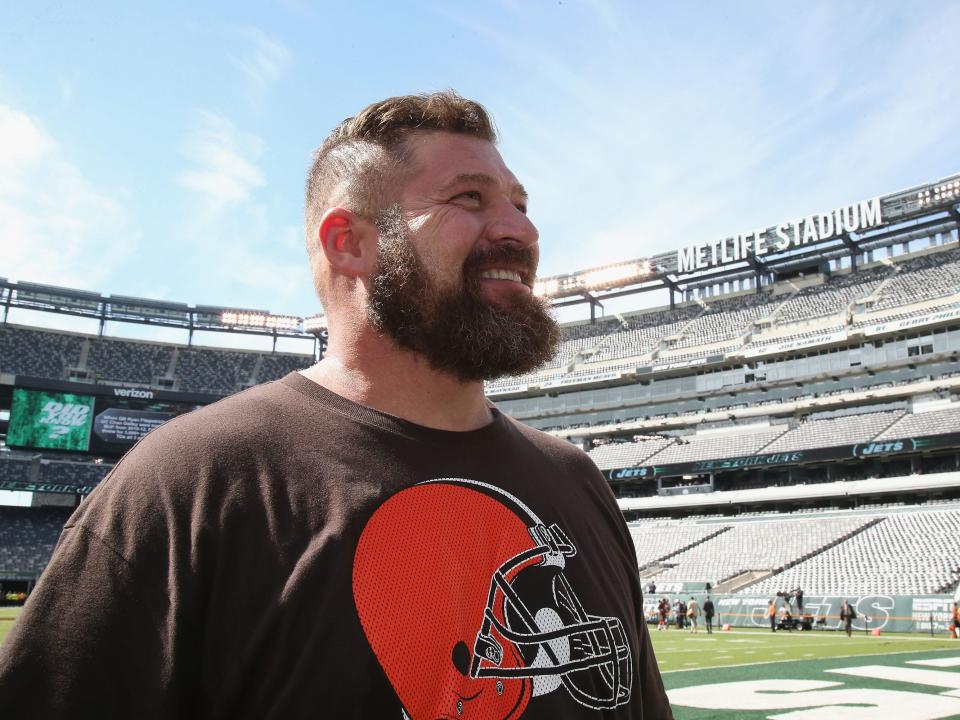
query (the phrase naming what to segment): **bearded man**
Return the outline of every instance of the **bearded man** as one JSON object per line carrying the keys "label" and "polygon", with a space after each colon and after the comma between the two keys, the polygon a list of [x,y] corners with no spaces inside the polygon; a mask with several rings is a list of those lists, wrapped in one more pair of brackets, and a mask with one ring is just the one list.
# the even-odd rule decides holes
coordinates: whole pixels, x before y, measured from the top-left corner
{"label": "bearded man", "polygon": [[307,182],[305,227],[312,274],[329,322],[330,350],[316,367],[252,389],[165,424],[132,450],[67,523],[56,552],[0,655],[0,703],[12,717],[248,718],[477,718],[671,718],[646,629],[634,548],[612,495],[598,470],[578,449],[510,420],[484,399],[482,380],[532,370],[549,358],[560,336],[545,304],[532,294],[538,259],[538,233],[526,214],[526,192],[498,155],[491,121],[482,106],[450,92],[383,100],[340,124],[317,152]]}

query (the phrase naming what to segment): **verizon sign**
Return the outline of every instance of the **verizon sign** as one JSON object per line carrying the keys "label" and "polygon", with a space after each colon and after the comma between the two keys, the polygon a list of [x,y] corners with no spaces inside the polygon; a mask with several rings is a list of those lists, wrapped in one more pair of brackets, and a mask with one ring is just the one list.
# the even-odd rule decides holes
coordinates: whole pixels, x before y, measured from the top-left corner
{"label": "verizon sign", "polygon": [[113,395],[119,397],[145,399],[154,399],[154,392],[149,390],[144,390],[128,388],[113,388]]}

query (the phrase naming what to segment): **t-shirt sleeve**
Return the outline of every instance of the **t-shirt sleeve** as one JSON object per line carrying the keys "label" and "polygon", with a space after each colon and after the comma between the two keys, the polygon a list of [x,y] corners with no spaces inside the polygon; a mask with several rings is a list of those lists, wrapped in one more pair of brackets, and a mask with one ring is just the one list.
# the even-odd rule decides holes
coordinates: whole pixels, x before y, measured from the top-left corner
{"label": "t-shirt sleeve", "polygon": [[51,559],[0,650],[0,704],[6,716],[55,718],[106,717],[168,718],[184,715],[183,700],[194,694],[201,637],[195,619],[201,594],[195,582],[194,559],[198,553],[190,523],[192,498],[178,474],[170,470],[169,452],[164,443],[153,449],[146,440],[125,457],[67,522]]}
{"label": "t-shirt sleeve", "polygon": [[75,718],[80,717],[174,717],[180,714],[183,668],[175,668],[172,661],[174,644],[164,606],[133,572],[119,552],[85,527],[75,526],[64,529],[54,556],[0,651],[0,703],[9,717]]}

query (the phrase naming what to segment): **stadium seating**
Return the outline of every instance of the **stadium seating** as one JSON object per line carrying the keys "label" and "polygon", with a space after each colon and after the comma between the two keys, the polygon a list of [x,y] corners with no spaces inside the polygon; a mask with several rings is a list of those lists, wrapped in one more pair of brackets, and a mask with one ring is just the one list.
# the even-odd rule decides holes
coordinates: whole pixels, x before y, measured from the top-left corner
{"label": "stadium seating", "polygon": [[906,304],[956,294],[960,288],[960,274],[956,271],[960,263],[960,249],[951,249],[935,255],[928,255],[912,261],[904,271],[899,273],[885,286],[871,309],[875,311],[901,307]]}
{"label": "stadium seating", "polygon": [[188,392],[198,392],[220,395],[230,394],[250,385],[279,378],[291,371],[309,366],[314,359],[309,355],[183,347],[167,344],[91,336],[26,328],[10,325],[0,327],[0,373],[63,380],[78,376],[87,381],[156,386],[160,379],[168,383],[162,386]]}
{"label": "stadium seating", "polygon": [[72,513],[74,509],[57,507],[41,508],[25,508],[0,506],[0,572],[40,574],[48,561],[64,524]]}
{"label": "stadium seating", "polygon": [[873,439],[879,441],[919,436],[937,435],[960,430],[960,406],[925,412],[916,412],[903,415],[899,420]]}
{"label": "stadium seating", "polygon": [[32,461],[30,457],[26,456],[15,456],[7,452],[0,454],[0,482],[11,482],[26,483],[32,481]]}
{"label": "stadium seating", "polygon": [[588,454],[601,470],[625,467],[643,464],[645,460],[660,449],[673,442],[673,438],[661,438],[646,441],[642,443],[636,442],[612,443],[601,445],[590,450]]}
{"label": "stadium seating", "polygon": [[[748,571],[778,570],[852,534],[870,521],[862,517],[849,517],[804,519],[778,517],[777,520],[742,522],[729,526],[727,530],[665,560],[671,567],[652,577],[657,582],[709,582],[715,586]],[[718,530],[725,526],[722,522],[703,525]]]}
{"label": "stadium seating", "polygon": [[309,367],[314,361],[310,356],[277,353],[268,355],[261,355],[262,361],[254,381],[259,383],[280,378],[294,371]]}
{"label": "stadium seating", "polygon": [[960,558],[957,551],[957,540],[960,536],[960,509],[929,512],[904,512],[887,516],[861,533],[781,573],[750,586],[745,592],[768,593],[801,586],[808,594],[859,596],[866,594],[907,595],[945,592],[954,589],[960,579]]}
{"label": "stadium seating", "polygon": [[112,468],[113,464],[88,461],[57,460],[45,458],[38,454],[0,452],[0,482],[37,483],[91,487],[99,483]]}
{"label": "stadium seating", "polygon": [[639,524],[631,525],[629,529],[637,552],[638,566],[642,568],[650,563],[663,560],[726,530],[726,526],[718,526],[676,522],[661,522],[654,520]]}
{"label": "stadium seating", "polygon": [[80,487],[92,487],[99,483],[112,468],[113,464],[103,463],[59,461],[53,461],[44,459],[39,462],[38,482],[45,483],[74,485]]}
{"label": "stadium seating", "polygon": [[[708,356],[747,350],[773,342],[813,340],[845,329],[933,312],[930,304],[938,300],[950,308],[960,302],[960,249],[953,248],[892,263],[880,263],[852,272],[846,270],[823,276],[818,282],[775,295],[766,287],[760,294],[751,291],[679,304],[674,310],[656,309],[567,327],[556,359],[541,371],[488,383],[487,390],[492,393],[518,385],[536,385],[563,377],[584,377],[604,371],[631,371],[641,366],[689,362]],[[583,339],[595,340],[592,346]]]}
{"label": "stadium seating", "polygon": [[779,426],[763,428],[741,428],[737,426],[730,426],[727,431],[701,435],[686,435],[677,438],[680,442],[669,445],[659,452],[648,458],[648,463],[657,464],[688,462],[750,454],[764,450],[785,432],[785,426]]}
{"label": "stadium seating", "polygon": [[0,331],[0,372],[43,378],[64,379],[69,368],[79,367],[84,337],[79,335],[6,326],[1,326]]}
{"label": "stadium seating", "polygon": [[88,341],[89,347],[86,358],[86,368],[91,371],[96,379],[102,381],[127,382],[148,385],[153,384],[156,378],[171,377],[172,362],[174,355],[174,347],[166,344],[126,341],[106,338],[97,338]]}
{"label": "stadium seating", "polygon": [[181,390],[217,394],[233,391],[245,385],[253,384],[253,373],[258,358],[258,354],[243,352],[207,349],[202,348],[181,349],[177,365],[177,370]]}
{"label": "stadium seating", "polygon": [[[742,513],[734,518],[713,515],[693,521],[667,521],[657,518],[629,525],[644,576],[659,584],[674,582],[709,582],[714,585],[749,571],[766,571],[772,573],[760,580],[737,588],[737,593],[771,595],[801,586],[809,596],[915,595],[953,592],[960,581],[960,560],[955,549],[960,532],[960,502],[942,501],[919,507],[904,506],[902,501],[861,507],[858,511],[841,511],[837,508],[822,507],[787,514],[765,511]],[[658,563],[664,570],[653,572]]]}
{"label": "stadium seating", "polygon": [[[837,417],[799,421],[775,421],[766,426],[762,424],[745,425],[732,421],[702,434],[688,432],[600,445],[591,449],[588,454],[601,470],[648,464],[682,463],[726,458],[757,453],[784,453],[807,449],[905,438],[954,432],[960,429],[960,407],[950,407],[928,412],[913,413],[899,408],[875,412],[851,412]],[[697,422],[697,414],[692,414],[689,422]]]}
{"label": "stadium seating", "polygon": [[904,411],[897,410],[869,413],[858,413],[832,418],[802,422],[763,448],[764,453],[782,453],[813,448],[835,446],[869,441],[890,427],[903,416]]}

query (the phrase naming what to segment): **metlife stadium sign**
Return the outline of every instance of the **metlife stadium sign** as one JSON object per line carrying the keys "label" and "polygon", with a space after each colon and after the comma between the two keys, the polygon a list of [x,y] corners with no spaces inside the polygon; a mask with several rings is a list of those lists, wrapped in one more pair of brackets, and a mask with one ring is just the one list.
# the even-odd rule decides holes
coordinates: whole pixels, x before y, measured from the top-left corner
{"label": "metlife stadium sign", "polygon": [[677,251],[677,272],[689,273],[744,261],[752,257],[760,257],[769,253],[780,253],[791,249],[840,237],[846,233],[868,230],[883,225],[880,197],[817,214],[784,222],[770,228],[762,228],[720,240],[688,246]]}

